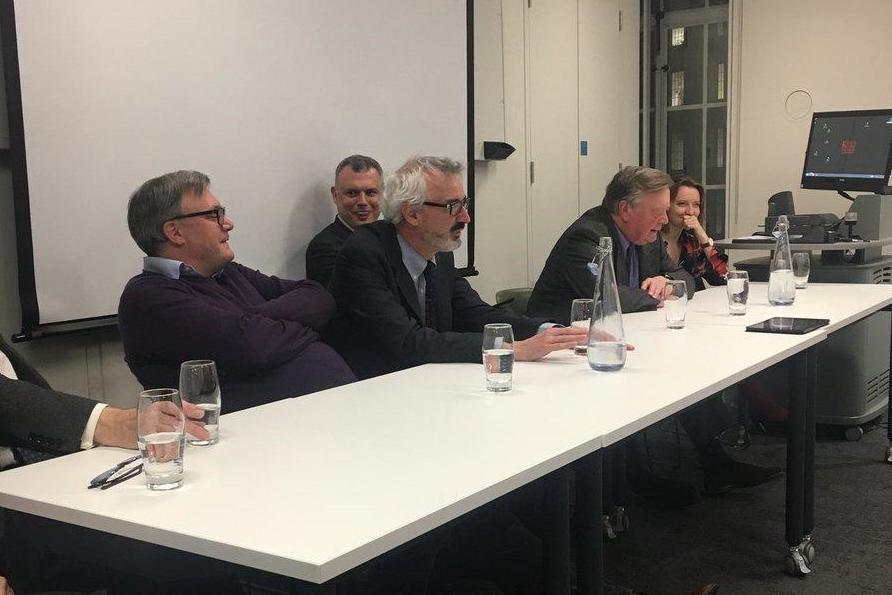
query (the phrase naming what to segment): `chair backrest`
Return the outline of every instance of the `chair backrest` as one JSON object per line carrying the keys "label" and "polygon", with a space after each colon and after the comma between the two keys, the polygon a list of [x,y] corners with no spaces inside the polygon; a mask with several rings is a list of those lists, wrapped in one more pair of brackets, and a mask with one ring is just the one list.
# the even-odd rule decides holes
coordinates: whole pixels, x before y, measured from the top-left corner
{"label": "chair backrest", "polygon": [[507,303],[503,306],[518,314],[525,314],[530,297],[533,289],[526,287],[521,288],[512,288],[499,290],[496,294],[496,300],[497,304]]}

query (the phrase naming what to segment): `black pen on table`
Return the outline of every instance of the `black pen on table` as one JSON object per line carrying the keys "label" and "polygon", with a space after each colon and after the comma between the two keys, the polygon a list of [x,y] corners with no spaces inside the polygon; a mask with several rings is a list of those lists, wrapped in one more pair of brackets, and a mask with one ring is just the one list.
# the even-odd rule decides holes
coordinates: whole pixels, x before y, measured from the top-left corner
{"label": "black pen on table", "polygon": [[127,470],[126,472],[103,483],[99,488],[101,490],[105,490],[137,476],[142,474],[143,468],[143,464],[141,463]]}
{"label": "black pen on table", "polygon": [[105,483],[116,473],[128,465],[140,459],[141,459],[141,454],[137,454],[119,463],[113,467],[103,472],[95,477],[89,482],[88,489],[91,489],[99,487]]}

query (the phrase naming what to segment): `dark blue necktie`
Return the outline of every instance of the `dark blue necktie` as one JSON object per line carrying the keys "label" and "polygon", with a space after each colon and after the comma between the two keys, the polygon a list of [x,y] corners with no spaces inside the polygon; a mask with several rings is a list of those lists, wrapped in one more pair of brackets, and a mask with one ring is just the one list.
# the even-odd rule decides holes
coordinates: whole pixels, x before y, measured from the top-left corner
{"label": "dark blue necktie", "polygon": [[626,249],[626,261],[629,283],[629,287],[635,288],[638,287],[638,277],[634,259],[635,255],[635,245],[630,243]]}
{"label": "dark blue necktie", "polygon": [[428,261],[427,265],[423,273],[425,280],[425,326],[431,328],[436,328],[436,288],[434,278],[434,273],[436,269],[436,265],[432,262]]}

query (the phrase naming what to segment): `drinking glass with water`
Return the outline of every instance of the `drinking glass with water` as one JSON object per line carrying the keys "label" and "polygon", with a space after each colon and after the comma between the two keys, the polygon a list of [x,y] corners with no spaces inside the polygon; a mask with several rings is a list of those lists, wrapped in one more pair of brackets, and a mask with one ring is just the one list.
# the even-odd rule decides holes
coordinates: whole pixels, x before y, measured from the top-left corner
{"label": "drinking glass with water", "polygon": [[667,327],[671,329],[679,329],[684,328],[685,323],[687,300],[687,283],[683,280],[678,280],[668,279],[663,293],[664,297],[663,304]]}
{"label": "drinking glass with water", "polygon": [[163,388],[143,391],[139,394],[137,414],[137,443],[143,459],[143,467],[146,477],[148,488],[154,490],[170,490],[180,487],[183,482],[183,455],[185,439],[185,419],[178,389]]}
{"label": "drinking glass with water", "polygon": [[810,271],[810,252],[797,252],[792,254],[792,268],[795,287],[797,289],[806,289],[808,283]]}
{"label": "drinking glass with water", "polygon": [[[571,304],[570,325],[588,330],[591,324],[591,320],[594,307],[594,299],[574,299]],[[578,355],[586,355],[587,351],[587,342],[583,344],[579,344],[574,347],[574,353]]]}
{"label": "drinking glass with water", "polygon": [[732,315],[745,315],[749,289],[749,279],[747,271],[729,271],[726,276],[727,285],[726,286],[728,299],[729,313]]}
{"label": "drinking glass with water", "polygon": [[183,401],[194,405],[204,412],[202,419],[198,420],[203,424],[209,435],[207,439],[200,439],[187,434],[187,440],[190,445],[203,446],[215,444],[218,440],[219,432],[219,418],[221,406],[221,394],[215,362],[211,360],[190,360],[182,363],[180,369],[180,393]]}
{"label": "drinking glass with water", "polygon": [[512,378],[514,358],[513,343],[513,331],[510,324],[502,323],[494,323],[484,325],[483,338],[483,362],[486,378],[486,387],[488,391],[499,392],[511,391],[512,386]]}

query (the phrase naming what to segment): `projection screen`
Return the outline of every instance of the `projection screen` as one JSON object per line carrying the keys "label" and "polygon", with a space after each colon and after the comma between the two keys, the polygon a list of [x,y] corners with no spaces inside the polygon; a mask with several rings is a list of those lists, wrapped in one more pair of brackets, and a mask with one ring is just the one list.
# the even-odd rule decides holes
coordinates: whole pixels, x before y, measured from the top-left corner
{"label": "projection screen", "polygon": [[[26,333],[54,323],[112,321],[124,283],[141,270],[141,254],[126,230],[126,202],[132,191],[148,178],[177,169],[197,169],[210,175],[212,189],[236,224],[230,240],[239,262],[276,276],[303,278],[305,246],[335,215],[329,194],[335,165],[348,154],[361,153],[376,157],[388,171],[413,154],[446,155],[467,162],[469,151],[469,59],[467,0],[156,0],[152,2],[133,0],[18,0],[11,3],[15,14],[4,13],[4,63],[6,67],[23,320]],[[467,248],[471,235],[456,255],[457,267],[473,266]]]}

